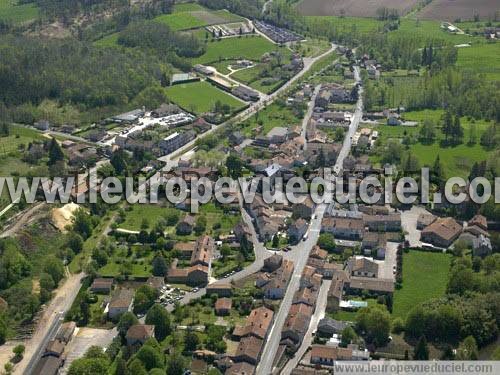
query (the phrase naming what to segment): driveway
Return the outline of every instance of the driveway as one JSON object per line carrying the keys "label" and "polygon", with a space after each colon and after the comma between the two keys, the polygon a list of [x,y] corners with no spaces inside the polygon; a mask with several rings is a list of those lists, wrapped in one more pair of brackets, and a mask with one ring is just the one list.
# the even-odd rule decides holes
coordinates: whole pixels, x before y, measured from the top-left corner
{"label": "driveway", "polygon": [[417,229],[417,222],[419,215],[424,214],[430,214],[424,207],[418,206],[412,206],[411,210],[402,211],[401,216],[402,228],[406,233],[405,238],[409,243],[411,247],[421,247],[422,245],[420,238],[421,231]]}

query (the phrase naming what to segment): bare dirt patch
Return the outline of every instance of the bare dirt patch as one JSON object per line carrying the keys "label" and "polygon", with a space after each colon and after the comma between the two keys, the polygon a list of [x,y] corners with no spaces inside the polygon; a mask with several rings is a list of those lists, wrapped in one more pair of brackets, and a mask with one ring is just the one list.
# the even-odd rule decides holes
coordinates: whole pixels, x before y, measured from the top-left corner
{"label": "bare dirt patch", "polygon": [[418,14],[419,18],[427,19],[453,21],[458,19],[465,20],[473,20],[476,14],[482,19],[495,19],[495,14],[500,12],[500,2],[497,0],[435,0],[421,10]]}
{"label": "bare dirt patch", "polygon": [[66,230],[65,228],[72,223],[72,218],[73,220],[74,212],[80,207],[74,203],[69,203],[60,208],[57,208],[52,211],[52,221],[56,228],[58,228],[61,232],[65,232]]}
{"label": "bare dirt patch", "polygon": [[411,11],[418,3],[418,0],[302,0],[297,7],[298,11],[303,15],[312,16],[343,16],[341,15],[357,17],[375,17],[376,15],[377,9],[385,7],[392,9],[397,9],[400,15],[404,15]]}

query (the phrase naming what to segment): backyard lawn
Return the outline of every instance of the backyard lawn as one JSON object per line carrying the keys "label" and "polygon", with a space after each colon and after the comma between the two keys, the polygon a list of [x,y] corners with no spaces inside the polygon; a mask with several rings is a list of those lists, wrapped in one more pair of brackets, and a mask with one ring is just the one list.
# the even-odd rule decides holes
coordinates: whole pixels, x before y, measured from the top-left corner
{"label": "backyard lawn", "polygon": [[193,83],[176,85],[167,88],[167,94],[170,100],[177,104],[184,109],[197,114],[201,114],[213,110],[215,103],[219,101],[230,106],[232,111],[238,110],[244,107],[245,103],[228,94],[206,82],[202,81]]}
{"label": "backyard lawn", "polygon": [[394,293],[393,310],[393,317],[400,317],[404,319],[411,308],[427,300],[444,295],[446,288],[451,260],[451,256],[447,254],[426,252],[414,250],[410,250],[410,252],[403,255],[403,287]]}
{"label": "backyard lawn", "polygon": [[178,212],[180,218],[182,214],[178,209],[170,207],[165,207],[159,204],[135,204],[130,206],[131,210],[126,212],[125,221],[119,224],[119,228],[134,231],[140,231],[142,223],[146,219],[148,226],[148,230],[153,229],[160,218],[173,213]]}
{"label": "backyard lawn", "polygon": [[258,116],[253,116],[243,123],[243,132],[248,136],[252,135],[252,130],[262,125],[262,134],[266,134],[275,127],[287,127],[295,125],[300,125],[301,121],[293,112],[291,108],[273,103],[262,110],[258,112]]}

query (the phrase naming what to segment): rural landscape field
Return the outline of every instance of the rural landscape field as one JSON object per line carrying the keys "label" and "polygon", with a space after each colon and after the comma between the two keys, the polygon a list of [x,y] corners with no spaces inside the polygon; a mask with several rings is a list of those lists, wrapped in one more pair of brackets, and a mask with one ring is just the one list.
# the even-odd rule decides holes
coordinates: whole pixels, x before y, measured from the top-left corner
{"label": "rural landscape field", "polygon": [[0,0],[0,375],[278,375],[378,374],[382,373],[448,374],[441,365],[456,366],[463,375],[500,374],[500,207],[500,0]]}

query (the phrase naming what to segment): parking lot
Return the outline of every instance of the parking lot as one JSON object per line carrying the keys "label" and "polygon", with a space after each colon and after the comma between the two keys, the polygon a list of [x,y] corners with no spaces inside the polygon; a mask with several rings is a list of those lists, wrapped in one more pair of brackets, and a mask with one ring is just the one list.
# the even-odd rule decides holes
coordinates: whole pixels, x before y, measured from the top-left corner
{"label": "parking lot", "polygon": [[[186,291],[168,284],[161,288],[160,292],[160,296],[158,300],[157,300],[161,305],[165,306],[173,304],[177,301],[179,301],[186,295]],[[200,289],[196,287],[190,290],[194,293]]]}
{"label": "parking lot", "polygon": [[291,42],[303,40],[302,36],[291,31],[277,27],[267,23],[259,21],[257,21],[254,23],[258,30],[276,43],[286,43]]}

